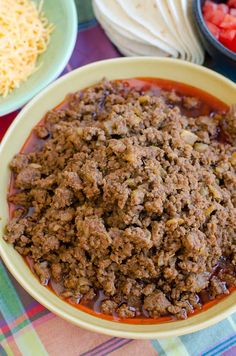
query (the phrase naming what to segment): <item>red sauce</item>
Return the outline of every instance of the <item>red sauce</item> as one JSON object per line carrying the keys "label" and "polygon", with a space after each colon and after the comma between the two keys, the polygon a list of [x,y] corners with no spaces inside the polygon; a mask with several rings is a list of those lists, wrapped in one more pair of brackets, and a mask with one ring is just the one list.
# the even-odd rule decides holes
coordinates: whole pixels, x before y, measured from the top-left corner
{"label": "red sauce", "polygon": [[[99,291],[95,299],[86,303],[82,299],[77,302],[73,301],[69,298],[61,298],[59,292],[62,288],[61,285],[55,286],[50,280],[46,287],[52,292],[57,295],[60,299],[64,300],[80,311],[83,311],[93,316],[101,318],[108,321],[119,322],[138,325],[139,324],[154,324],[166,322],[176,321],[177,319],[173,316],[165,316],[157,318],[150,318],[145,316],[132,318],[120,318],[116,315],[108,315],[101,313],[100,308],[101,302],[106,298],[102,291]],[[188,318],[196,315],[202,312],[207,310],[226,298],[230,294],[223,294],[218,296],[213,300],[210,299],[210,297],[206,291],[203,291],[201,296],[202,306],[197,309],[193,310],[189,315],[188,313]],[[27,264],[34,274],[34,266],[33,262],[29,257],[23,258]],[[236,287],[230,286],[228,289],[229,293],[235,292]],[[217,270],[220,272],[220,269]]]}
{"label": "red sauce", "polygon": [[[135,78],[131,79],[125,80],[128,86],[134,87],[143,91],[151,91],[155,93],[160,93],[160,90],[165,90],[169,91],[174,90],[178,94],[185,96],[191,96],[200,99],[201,103],[201,106],[197,108],[197,114],[206,115],[210,115],[216,112],[224,112],[229,108],[228,105],[218,99],[210,94],[202,90],[195,87],[178,82],[157,78]],[[186,115],[194,117],[195,113],[193,109],[186,112]]]}
{"label": "red sauce", "polygon": [[[197,88],[181,83],[163,79],[155,78],[134,78],[132,79],[123,80],[127,87],[134,87],[144,93],[149,92],[159,95],[161,90],[165,90],[169,91],[174,90],[177,94],[194,97],[200,99],[200,106],[196,109],[184,109],[182,101],[178,105],[184,115],[193,117],[201,115],[213,116],[216,113],[223,113],[228,110],[228,106],[213,96]],[[83,299],[77,301],[77,303],[69,298],[63,299],[76,308],[89,314],[110,321],[134,324],[153,324],[172,321],[177,319],[171,316],[167,316],[156,318],[150,318],[145,315],[145,310],[141,317],[121,319],[116,315],[111,316],[100,313],[100,304],[105,298],[104,294],[100,291],[99,292],[95,299],[89,302],[84,302]],[[189,314],[188,317],[195,315],[208,309],[227,297],[227,295],[221,295],[213,300],[210,300],[210,296],[204,292],[202,294],[202,306]],[[21,152],[27,153],[39,150],[43,145],[45,141],[37,138],[33,132],[32,132],[21,149]],[[61,289],[63,286],[57,285],[50,280],[46,287],[49,289],[59,297],[58,288]],[[9,191],[9,195],[13,194],[17,191],[14,187],[14,175],[11,176]],[[68,99],[66,99],[54,109],[58,110],[68,107]],[[9,202],[9,214],[12,218],[15,209],[19,207]],[[34,268],[32,260],[26,256],[25,261],[33,273],[34,272]],[[223,133],[219,127],[219,139],[223,141],[224,138]],[[228,288],[230,293],[234,291],[236,288],[231,286]],[[37,124],[42,125],[44,121],[44,118]],[[221,268],[217,268],[217,275],[221,269]],[[30,208],[28,214],[30,216]]]}

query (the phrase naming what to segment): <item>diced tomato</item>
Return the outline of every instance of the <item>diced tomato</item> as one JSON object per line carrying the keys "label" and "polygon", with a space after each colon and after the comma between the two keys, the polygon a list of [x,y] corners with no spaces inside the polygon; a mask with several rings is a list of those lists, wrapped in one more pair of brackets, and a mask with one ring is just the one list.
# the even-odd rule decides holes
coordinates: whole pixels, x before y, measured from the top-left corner
{"label": "diced tomato", "polygon": [[222,3],[218,5],[217,4],[217,9],[221,11],[225,14],[229,13],[229,6],[226,4]]}
{"label": "diced tomato", "polygon": [[231,42],[227,47],[232,51],[236,53],[236,35],[233,40]]}
{"label": "diced tomato", "polygon": [[209,10],[205,12],[204,12],[203,16],[206,22],[207,21],[211,21],[212,17],[213,17],[214,11],[213,10]]}
{"label": "diced tomato", "polygon": [[221,42],[231,42],[234,38],[236,34],[236,30],[223,30],[223,28],[220,32],[219,39]]}
{"label": "diced tomato", "polygon": [[230,15],[234,16],[235,18],[236,16],[236,8],[231,8],[230,11]]}
{"label": "diced tomato", "polygon": [[236,29],[236,17],[233,16],[229,14],[226,14],[223,21],[221,22],[220,27],[224,29]]}
{"label": "diced tomato", "polygon": [[217,9],[217,4],[212,1],[207,0],[204,4],[204,5],[202,9],[204,14],[209,12],[214,11]]}
{"label": "diced tomato", "polygon": [[230,7],[236,8],[236,0],[228,0],[227,5]]}
{"label": "diced tomato", "polygon": [[236,0],[229,0],[225,3],[220,3],[218,4],[212,1],[208,0],[204,3],[203,10],[203,16],[206,24],[209,30],[216,39],[220,42],[226,47],[232,51],[236,53]]}
{"label": "diced tomato", "polygon": [[225,15],[226,17],[225,13],[219,10],[214,10],[216,11],[210,11],[205,13],[204,16],[205,21],[208,21],[218,26],[223,22]]}
{"label": "diced tomato", "polygon": [[234,51],[236,51],[236,30],[221,30],[220,33],[219,37],[219,41],[226,47]]}
{"label": "diced tomato", "polygon": [[219,39],[220,29],[215,25],[210,22],[206,21],[206,24],[209,30],[213,35],[216,39]]}

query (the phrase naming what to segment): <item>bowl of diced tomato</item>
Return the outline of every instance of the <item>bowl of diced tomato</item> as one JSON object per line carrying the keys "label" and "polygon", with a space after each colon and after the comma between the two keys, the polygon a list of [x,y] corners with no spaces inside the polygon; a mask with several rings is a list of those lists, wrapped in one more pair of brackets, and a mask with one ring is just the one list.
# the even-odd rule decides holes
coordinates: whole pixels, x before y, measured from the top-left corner
{"label": "bowl of diced tomato", "polygon": [[194,0],[193,3],[193,8],[196,21],[203,44],[207,51],[220,66],[223,72],[229,74],[229,70],[232,78],[236,80],[236,0]]}

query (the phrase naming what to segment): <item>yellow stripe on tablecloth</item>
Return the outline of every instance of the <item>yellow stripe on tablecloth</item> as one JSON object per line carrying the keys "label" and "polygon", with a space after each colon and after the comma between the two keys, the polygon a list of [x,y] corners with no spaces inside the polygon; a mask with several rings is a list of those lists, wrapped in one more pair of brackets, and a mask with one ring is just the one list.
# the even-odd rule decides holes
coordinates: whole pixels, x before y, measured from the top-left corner
{"label": "yellow stripe on tablecloth", "polygon": [[2,346],[4,350],[7,355],[8,356],[17,356],[12,350],[9,344],[6,340],[3,340],[2,342]]}
{"label": "yellow stripe on tablecloth", "polygon": [[32,327],[30,324],[22,330],[16,334],[14,336],[16,342],[18,347],[24,356],[33,356],[31,355],[38,356],[48,356],[48,354],[44,346],[36,332]]}
{"label": "yellow stripe on tablecloth", "polygon": [[158,341],[161,347],[165,353],[169,356],[188,356],[190,355],[185,346],[182,342],[180,338],[176,337],[172,337],[174,338],[160,339],[158,339]]}

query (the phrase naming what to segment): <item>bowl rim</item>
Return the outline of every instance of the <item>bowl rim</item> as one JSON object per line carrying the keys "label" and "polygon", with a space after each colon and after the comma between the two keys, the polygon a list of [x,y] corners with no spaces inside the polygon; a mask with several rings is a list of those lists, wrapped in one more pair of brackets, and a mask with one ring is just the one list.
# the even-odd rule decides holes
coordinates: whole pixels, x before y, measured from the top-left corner
{"label": "bowl rim", "polygon": [[[82,327],[88,330],[113,336],[135,339],[149,339],[171,337],[191,333],[210,326],[220,321],[236,311],[236,303],[228,306],[218,314],[217,313],[212,316],[211,317],[194,324],[179,326],[175,329],[169,328],[168,331],[164,330],[150,331],[132,331],[122,330],[122,328],[112,328],[87,321],[81,320],[79,318],[67,314],[60,305],[52,302],[40,293],[34,290],[28,281],[22,277],[19,271],[14,266],[9,255],[4,247],[0,243],[0,255],[8,269],[15,278],[26,291],[34,298],[52,312],[75,325]],[[99,66],[110,64],[118,64],[121,62],[134,64],[141,62],[160,64],[160,63],[167,62],[174,64],[181,67],[188,67],[206,74],[210,74],[215,78],[223,82],[234,90],[236,90],[236,84],[223,76],[207,68],[178,59],[164,58],[166,59],[151,57],[134,57],[130,58],[120,58],[110,59],[92,63],[74,70],[61,77],[51,84],[31,100],[21,111],[17,116],[8,129],[4,137],[0,146],[0,158],[5,145],[8,141],[8,139],[17,127],[18,122],[22,121],[27,114],[39,100],[46,96],[47,92],[50,91],[60,85],[65,81],[80,73],[95,69]],[[231,293],[236,297],[236,292]],[[111,326],[115,322],[109,322]],[[208,311],[203,312],[199,314],[203,314]],[[35,278],[33,274],[31,278]],[[87,314],[85,311],[81,313]],[[32,128],[36,125],[34,124]]]}
{"label": "bowl rim", "polygon": [[199,27],[199,28],[207,38],[213,46],[217,49],[224,55],[230,59],[236,61],[236,53],[235,53],[226,47],[217,40],[209,30],[207,26],[203,17],[202,10],[202,1],[200,0],[193,0],[192,5],[195,15],[196,20]]}
{"label": "bowl rim", "polygon": [[[67,0],[66,2],[68,9],[68,13],[70,13],[70,17],[68,17],[68,22],[70,25],[70,39],[65,46],[65,54],[61,59],[56,67],[53,67],[50,74],[44,81],[40,82],[40,84],[36,83],[29,91],[26,91],[24,95],[9,102],[4,106],[4,101],[0,107],[0,118],[15,111],[19,109],[32,99],[36,95],[42,90],[46,87],[60,75],[66,66],[73,52],[76,43],[78,31],[78,19],[76,6],[74,0]],[[18,88],[14,89],[17,90]]]}

